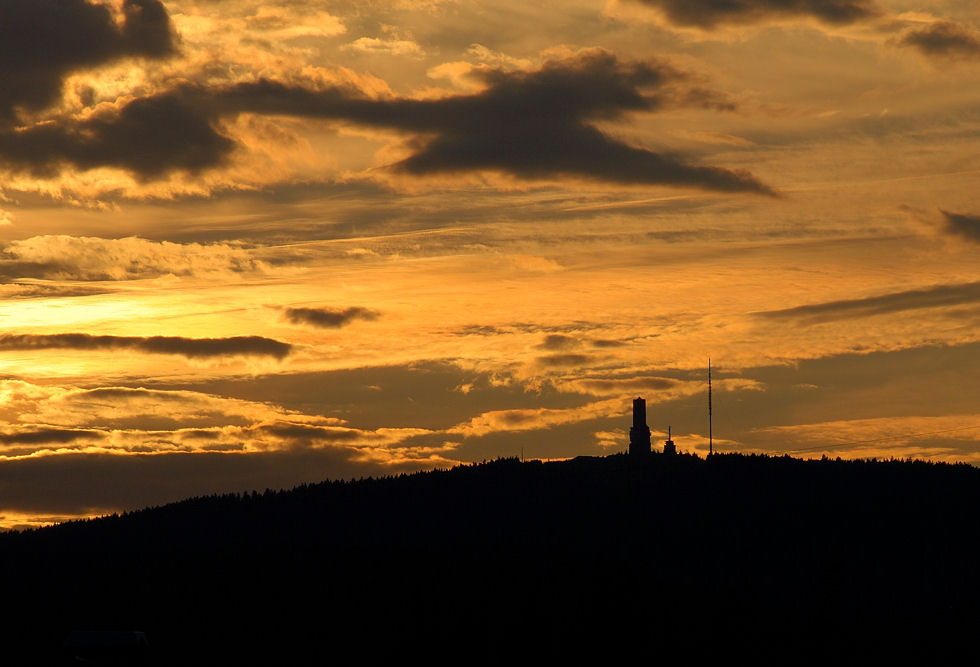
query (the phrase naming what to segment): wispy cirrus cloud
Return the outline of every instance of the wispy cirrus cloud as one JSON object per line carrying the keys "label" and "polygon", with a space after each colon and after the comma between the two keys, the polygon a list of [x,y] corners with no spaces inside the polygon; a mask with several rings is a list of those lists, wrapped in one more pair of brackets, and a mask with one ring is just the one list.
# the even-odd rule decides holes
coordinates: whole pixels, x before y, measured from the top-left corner
{"label": "wispy cirrus cloud", "polygon": [[139,429],[66,429],[34,425],[10,428],[0,434],[0,460],[6,464],[11,461],[35,457],[59,457],[77,454],[114,456],[225,453],[250,454],[325,449],[344,449],[350,458],[364,458],[380,465],[410,457],[413,450],[423,460],[433,453],[450,451],[451,447],[441,446],[399,447],[400,443],[430,433],[421,429],[384,429],[370,430],[347,427],[313,425],[301,422],[276,421],[243,426],[233,425],[207,428]]}
{"label": "wispy cirrus cloud", "polygon": [[[329,447],[364,448],[395,446],[416,437],[431,434],[430,430],[418,428],[358,428],[341,419],[289,410],[275,404],[238,399],[194,391],[115,386],[88,388],[49,386],[9,380],[0,382],[0,418],[6,422],[0,433],[0,457],[11,458],[41,455],[55,455],[83,451],[113,454],[228,451],[261,452]],[[383,453],[373,453],[370,458],[383,463]]]}
{"label": "wispy cirrus cloud", "polygon": [[569,409],[556,409],[542,408],[497,410],[485,412],[447,430],[446,434],[457,435],[465,438],[485,436],[492,433],[549,429],[560,425],[569,424],[625,414],[627,407],[618,399],[595,402]]}
{"label": "wispy cirrus cloud", "polygon": [[253,424],[303,420],[321,426],[344,425],[343,420],[330,417],[305,417],[294,410],[287,410],[273,403],[235,398],[197,391],[123,386],[101,386],[88,388],[51,385],[38,385],[18,380],[0,380],[0,420],[26,428],[30,425],[42,425],[46,428],[92,429],[133,431],[141,427],[145,430],[210,429],[232,426],[246,427]]}
{"label": "wispy cirrus cloud", "polygon": [[425,53],[415,41],[390,37],[381,38],[373,37],[361,37],[344,47],[356,51],[373,54],[381,54],[399,56],[422,57]]}
{"label": "wispy cirrus cloud", "polygon": [[257,259],[240,245],[160,242],[134,237],[115,239],[61,235],[46,235],[11,241],[0,252],[0,275],[9,279],[26,278],[79,281],[110,281],[154,278],[167,275],[184,276],[199,276],[220,273],[234,273],[261,272],[269,269],[267,264]]}
{"label": "wispy cirrus cloud", "polygon": [[[699,380],[689,380],[659,376],[642,375],[625,377],[592,377],[569,379],[557,383],[557,388],[563,391],[573,392],[602,397],[614,396],[642,395],[651,403],[664,402],[707,392],[707,382]],[[726,392],[745,391],[760,391],[764,389],[764,384],[751,378],[717,378],[714,383],[715,390]]]}

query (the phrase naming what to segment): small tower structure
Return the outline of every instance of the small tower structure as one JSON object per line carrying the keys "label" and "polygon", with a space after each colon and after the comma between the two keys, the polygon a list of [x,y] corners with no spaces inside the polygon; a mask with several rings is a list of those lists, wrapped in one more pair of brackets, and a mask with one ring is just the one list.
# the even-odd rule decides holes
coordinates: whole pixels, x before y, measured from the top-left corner
{"label": "small tower structure", "polygon": [[630,429],[629,455],[633,456],[643,456],[651,454],[651,432],[646,423],[646,404],[645,399],[639,397],[633,400],[633,424]]}
{"label": "small tower structure", "polygon": [[672,455],[676,454],[676,448],[674,443],[671,437],[671,428],[672,427],[668,426],[668,438],[665,442],[663,453],[668,455]]}
{"label": "small tower structure", "polygon": [[709,456],[713,454],[713,444],[712,421],[712,395],[711,372],[710,356],[708,359],[708,406],[709,428]]}

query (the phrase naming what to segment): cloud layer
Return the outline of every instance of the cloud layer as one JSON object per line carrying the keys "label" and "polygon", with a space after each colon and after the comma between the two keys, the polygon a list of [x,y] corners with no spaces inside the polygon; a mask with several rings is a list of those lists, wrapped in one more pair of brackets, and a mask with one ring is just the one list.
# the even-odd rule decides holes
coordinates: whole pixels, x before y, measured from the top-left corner
{"label": "cloud layer", "polygon": [[174,171],[196,172],[226,163],[236,143],[218,128],[219,119],[247,113],[331,119],[363,126],[392,129],[409,135],[409,156],[390,165],[393,170],[413,175],[497,171],[528,179],[576,177],[627,185],[672,185],[721,191],[772,194],[770,189],[747,172],[694,164],[678,156],[626,143],[595,127],[594,122],[621,120],[629,113],[648,112],[677,105],[726,110],[733,104],[718,93],[687,85],[685,76],[663,61],[623,62],[609,52],[594,50],[545,63],[540,69],[529,71],[486,70],[479,74],[486,86],[482,92],[431,99],[370,98],[348,85],[313,90],[266,79],[217,89],[188,85],[127,103],[85,119],[41,124],[15,132],[0,133],[0,158],[11,168],[47,176],[66,166],[84,170],[100,167],[121,167],[144,179],[160,178]]}

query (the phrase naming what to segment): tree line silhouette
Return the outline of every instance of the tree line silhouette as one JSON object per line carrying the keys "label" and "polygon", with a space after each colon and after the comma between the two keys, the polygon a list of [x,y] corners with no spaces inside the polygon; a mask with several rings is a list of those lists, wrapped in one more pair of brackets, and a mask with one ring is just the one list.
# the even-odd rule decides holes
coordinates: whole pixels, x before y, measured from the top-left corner
{"label": "tree line silhouette", "polygon": [[978,658],[975,631],[980,615],[976,578],[980,468],[916,461],[849,461],[721,454],[709,457],[652,455],[638,458],[621,455],[547,463],[506,459],[427,473],[302,485],[291,490],[214,495],[107,517],[0,536],[0,565],[8,576],[3,599],[20,612],[9,626],[11,664],[51,664],[68,659],[63,638],[74,630],[140,630],[149,638],[149,650],[139,656],[139,664],[322,664],[339,660],[424,659],[476,663],[522,658],[731,660],[735,657],[798,662],[934,662],[966,650]]}

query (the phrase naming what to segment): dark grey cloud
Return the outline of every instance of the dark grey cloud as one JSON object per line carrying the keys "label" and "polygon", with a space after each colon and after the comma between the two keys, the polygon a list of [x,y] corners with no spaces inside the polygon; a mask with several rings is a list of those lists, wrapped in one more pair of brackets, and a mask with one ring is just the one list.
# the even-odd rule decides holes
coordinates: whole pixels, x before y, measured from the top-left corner
{"label": "dark grey cloud", "polygon": [[350,307],[342,309],[320,308],[286,308],[284,312],[287,319],[294,324],[302,324],[322,328],[338,328],[344,326],[357,319],[366,320],[375,320],[379,316],[378,312],[362,307]]}
{"label": "dark grey cloud", "polygon": [[943,218],[945,231],[951,234],[959,236],[975,242],[980,242],[980,216],[975,215],[959,214],[945,211],[941,211]]}
{"label": "dark grey cloud", "polygon": [[942,285],[916,290],[911,290],[860,299],[842,300],[778,310],[756,313],[760,318],[771,320],[797,320],[805,322],[815,323],[893,313],[919,309],[960,305],[980,302],[980,282],[962,283],[963,284]]}
{"label": "dark grey cloud", "polygon": [[666,106],[696,106],[718,109],[732,108],[732,103],[718,93],[687,85],[687,77],[662,61],[622,62],[609,52],[593,51],[548,63],[534,71],[507,72],[495,69],[481,74],[488,87],[479,93],[433,99],[369,98],[349,87],[309,89],[267,80],[214,89],[189,85],[136,101],[83,121],[66,121],[37,125],[24,130],[0,134],[0,160],[15,169],[47,174],[68,165],[82,169],[111,165],[127,169],[144,178],[156,178],[175,170],[196,171],[224,163],[235,144],[217,129],[217,119],[245,112],[333,119],[361,125],[387,128],[407,133],[412,154],[390,169],[416,175],[476,171],[500,171],[524,178],[571,176],[624,184],[663,184],[715,190],[774,194],[748,172],[693,164],[679,156],[630,145],[595,128],[593,122],[623,119],[628,113],[653,111]]}
{"label": "dark grey cloud", "polygon": [[[592,121],[620,119],[630,112],[652,111],[678,101],[672,87],[684,78],[669,66],[658,62],[623,63],[610,53],[596,52],[546,64],[541,69],[528,72],[491,72],[483,75],[490,87],[478,94],[428,101],[393,101],[376,110],[368,122],[435,136],[414,141],[415,153],[396,165],[395,169],[417,175],[478,170],[499,170],[524,178],[577,176],[625,184],[671,184],[717,190],[769,193],[769,189],[745,172],[689,164],[680,157],[629,145],[593,127]],[[685,103],[717,107],[715,100],[706,95],[689,98],[685,92]]]}
{"label": "dark grey cloud", "polygon": [[622,347],[627,345],[625,341],[606,339],[596,339],[590,342],[594,347],[603,348],[609,348]]}
{"label": "dark grey cloud", "polygon": [[58,101],[64,77],[76,70],[93,67],[127,57],[164,57],[174,51],[174,38],[167,11],[159,0],[123,0],[123,23],[117,24],[106,4],[77,0],[4,0],[0,6],[0,121],[8,123],[15,119],[18,107],[30,110],[40,110]]}
{"label": "dark grey cloud", "polygon": [[565,350],[577,348],[581,345],[580,341],[573,337],[561,334],[548,334],[540,344],[536,346],[538,349],[555,350]]}
{"label": "dark grey cloud", "polygon": [[910,30],[902,35],[898,40],[901,45],[909,46],[915,48],[925,55],[958,58],[980,58],[980,33],[953,22],[947,21],[937,21],[922,28]]}
{"label": "dark grey cloud", "polygon": [[0,132],[0,161],[12,169],[29,172],[37,176],[51,176],[66,166],[85,170],[100,167],[118,167],[129,171],[144,179],[158,178],[178,169],[193,173],[222,164],[234,147],[234,142],[215,130],[216,115],[203,102],[183,89],[132,101],[118,110],[105,111],[85,120],[63,120],[40,124],[16,131]]}
{"label": "dark grey cloud", "polygon": [[103,335],[93,335],[81,333],[59,334],[0,334],[0,350],[54,349],[93,350],[131,350],[144,353],[159,354],[174,354],[192,358],[201,358],[242,355],[253,356],[269,356],[280,359],[288,355],[292,345],[275,340],[257,336],[244,336],[221,338],[191,338],[164,336],[138,337]]}
{"label": "dark grey cloud", "polygon": [[849,24],[879,16],[882,12],[873,0],[638,0],[664,12],[671,22],[678,25],[712,28],[720,24],[739,24],[756,23],[779,18],[811,17],[830,24]]}

